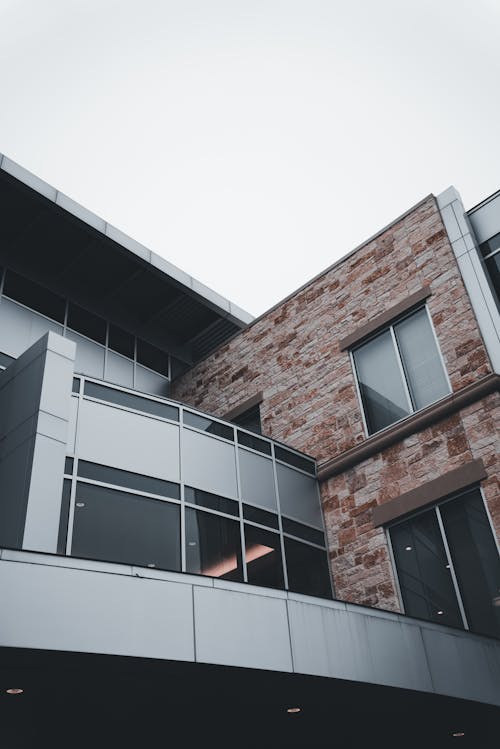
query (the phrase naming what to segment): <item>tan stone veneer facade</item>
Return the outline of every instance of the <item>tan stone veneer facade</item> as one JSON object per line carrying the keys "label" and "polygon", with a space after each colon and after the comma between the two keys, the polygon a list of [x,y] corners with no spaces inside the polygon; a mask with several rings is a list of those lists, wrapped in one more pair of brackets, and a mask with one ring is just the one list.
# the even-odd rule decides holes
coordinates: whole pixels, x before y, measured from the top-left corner
{"label": "tan stone veneer facade", "polygon": [[[383,231],[269,311],[174,383],[172,395],[221,418],[261,391],[261,412],[263,433],[313,455],[319,463],[322,499],[336,597],[357,603],[395,610],[400,610],[384,527],[376,522],[373,509],[407,495],[418,504],[419,489],[426,502],[431,494],[424,487],[442,477],[466,475],[468,463],[480,470],[480,481],[497,536],[500,532],[498,429],[500,414],[498,378],[493,372],[434,197],[429,196]],[[453,392],[440,402],[367,439],[347,343],[394,318],[414,299],[426,299]]]}

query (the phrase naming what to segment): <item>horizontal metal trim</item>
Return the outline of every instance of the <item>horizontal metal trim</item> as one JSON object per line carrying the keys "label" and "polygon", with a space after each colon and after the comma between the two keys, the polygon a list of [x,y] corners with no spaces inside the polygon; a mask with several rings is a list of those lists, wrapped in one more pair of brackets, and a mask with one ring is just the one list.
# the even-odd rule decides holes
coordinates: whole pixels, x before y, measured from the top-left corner
{"label": "horizontal metal trim", "polygon": [[477,483],[487,477],[482,459],[478,459],[469,462],[445,474],[395,498],[373,509],[372,521],[374,526],[385,525],[390,522],[463,489]]}
{"label": "horizontal metal trim", "polygon": [[342,472],[380,452],[414,433],[422,430],[496,391],[500,390],[500,374],[490,374],[414,414],[392,426],[372,436],[362,443],[341,454],[322,463],[318,468],[318,481],[324,481]]}
{"label": "horizontal metal trim", "polygon": [[419,303],[427,299],[432,293],[429,285],[423,287],[400,302],[374,318],[347,336],[340,340],[339,345],[341,351],[345,351],[375,332],[379,329],[388,324],[407,311]]}

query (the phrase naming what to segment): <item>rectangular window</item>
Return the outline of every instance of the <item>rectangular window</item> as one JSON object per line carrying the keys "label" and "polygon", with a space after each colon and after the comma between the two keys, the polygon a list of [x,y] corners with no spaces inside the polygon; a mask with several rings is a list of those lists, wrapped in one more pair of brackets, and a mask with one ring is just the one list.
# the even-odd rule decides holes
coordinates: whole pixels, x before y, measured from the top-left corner
{"label": "rectangular window", "polygon": [[249,583],[268,587],[283,588],[284,582],[280,538],[279,534],[245,524],[245,550],[248,579]]}
{"label": "rectangular window", "polygon": [[103,487],[79,482],[77,486],[71,552],[72,556],[172,570],[180,570],[180,509],[178,505],[159,500],[150,499]]}
{"label": "rectangular window", "polygon": [[233,581],[243,581],[243,576],[240,525],[238,521],[232,520],[206,512],[186,508],[186,571]]}
{"label": "rectangular window", "polygon": [[374,433],[447,395],[450,390],[428,314],[425,306],[401,320],[357,348],[352,353],[368,434]]}
{"label": "rectangular window", "polygon": [[149,399],[124,391],[105,386],[92,382],[86,381],[84,387],[84,395],[85,395],[122,406],[154,415],[167,419],[175,421],[179,421],[179,409],[169,404]]}
{"label": "rectangular window", "polygon": [[500,559],[480,490],[476,488],[421,513],[390,528],[390,538],[405,612],[410,615],[449,625],[467,628],[482,634],[500,637]]}

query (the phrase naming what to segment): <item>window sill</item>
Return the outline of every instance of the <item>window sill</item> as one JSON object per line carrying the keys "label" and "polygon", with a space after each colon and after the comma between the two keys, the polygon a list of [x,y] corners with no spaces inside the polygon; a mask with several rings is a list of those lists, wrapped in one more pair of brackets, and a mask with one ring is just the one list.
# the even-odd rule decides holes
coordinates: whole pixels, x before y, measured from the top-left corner
{"label": "window sill", "polygon": [[420,431],[458,411],[476,401],[500,389],[500,374],[490,374],[450,395],[371,436],[362,443],[339,455],[325,461],[318,466],[318,480],[323,481],[344,471],[376,454],[416,432]]}

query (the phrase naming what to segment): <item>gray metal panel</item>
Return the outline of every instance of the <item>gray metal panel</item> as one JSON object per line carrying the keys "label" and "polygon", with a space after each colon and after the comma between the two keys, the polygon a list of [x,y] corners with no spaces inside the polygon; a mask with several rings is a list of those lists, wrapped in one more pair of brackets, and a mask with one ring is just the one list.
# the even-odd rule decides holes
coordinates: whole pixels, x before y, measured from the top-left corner
{"label": "gray metal panel", "polygon": [[0,518],[3,542],[13,546],[23,545],[28,548],[48,552],[56,551],[62,487],[62,476],[66,451],[66,440],[73,367],[74,345],[53,333],[48,333],[11,364],[0,376],[0,410],[2,417],[0,436],[0,478],[2,485],[2,498],[0,506]]}
{"label": "gray metal panel", "polygon": [[134,381],[134,362],[108,349],[106,360],[105,373],[104,379],[109,382],[127,387],[133,388]]}
{"label": "gray metal panel", "polygon": [[204,434],[195,432],[189,429],[183,429],[182,461],[183,479],[186,484],[211,492],[233,498],[237,498],[237,489],[235,455],[235,446]]}
{"label": "gray metal panel", "polygon": [[[493,649],[493,643],[471,635],[467,636],[454,635],[447,631],[442,632],[434,630],[423,629],[422,633],[435,691],[439,693],[460,697],[464,697],[464,684],[467,688],[468,698],[488,702],[498,702],[500,694],[500,670],[495,674],[490,668],[491,654],[487,642]],[[495,646],[497,653],[499,648]]]}
{"label": "gray metal panel", "polygon": [[0,587],[3,601],[8,600],[9,606],[2,606],[0,633],[0,641],[2,646],[105,653],[190,661],[194,660],[192,589],[190,585],[134,577],[130,575],[113,575],[38,564],[22,564],[1,560],[0,565]]}
{"label": "gray metal panel", "polygon": [[196,654],[197,661],[235,666],[276,670],[287,672],[292,671],[292,664],[286,607],[286,601],[273,597],[225,590],[194,587]]}
{"label": "gray metal panel", "polygon": [[[381,684],[428,691],[432,691],[432,682],[426,661],[426,656],[420,628],[401,621],[390,621],[374,616],[365,617],[368,639],[374,671],[374,681]],[[350,617],[360,615],[349,612]]]}
{"label": "gray metal panel", "polygon": [[75,367],[75,372],[98,378],[103,380],[104,374],[104,347],[67,329],[65,337],[77,344]]}
{"label": "gray metal panel", "polygon": [[242,500],[260,506],[277,512],[277,505],[274,481],[273,463],[271,459],[250,452],[238,447],[238,453]]}
{"label": "gray metal panel", "polygon": [[175,425],[142,415],[133,413],[111,406],[85,400],[81,403],[78,423],[77,442],[77,454],[83,459],[147,475],[179,482],[179,428]]}
{"label": "gray metal panel", "polygon": [[153,372],[152,371],[137,364],[136,367],[136,371],[135,388],[141,391],[161,396],[167,396],[169,391],[169,384],[168,380],[160,375]]}
{"label": "gray metal panel", "polygon": [[317,484],[316,480],[284,465],[277,464],[278,489],[282,514],[287,515],[322,529],[323,523]]}

